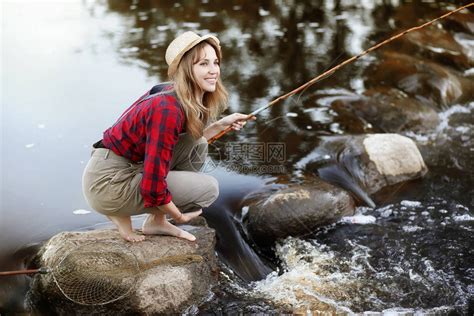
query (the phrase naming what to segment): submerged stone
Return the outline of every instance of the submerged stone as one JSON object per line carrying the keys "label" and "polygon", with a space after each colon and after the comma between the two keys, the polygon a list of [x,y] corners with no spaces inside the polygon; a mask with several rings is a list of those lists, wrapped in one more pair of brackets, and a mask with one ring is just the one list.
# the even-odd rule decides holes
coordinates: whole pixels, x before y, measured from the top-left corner
{"label": "submerged stone", "polygon": [[380,87],[367,90],[363,95],[353,99],[346,98],[334,100],[330,107],[335,110],[338,114],[342,115],[341,120],[346,116],[357,117],[370,124],[376,130],[387,132],[398,132],[407,130],[424,131],[435,128],[439,122],[438,114],[434,109],[425,103],[409,96],[397,89]]}
{"label": "submerged stone", "polygon": [[[211,289],[217,282],[217,263],[214,251],[215,239],[214,230],[206,226],[187,226],[197,238],[196,243],[169,236],[148,236],[144,242],[128,243],[122,240],[116,230],[100,230],[85,232],[64,232],[53,237],[43,246],[38,255],[38,264],[54,268],[52,273],[35,276],[30,293],[30,299],[36,310],[42,310],[47,304],[48,310],[60,315],[68,315],[72,313],[80,315],[153,314],[183,313],[203,303],[209,295]],[[102,252],[97,260],[89,260],[91,267],[77,272],[80,259],[67,262],[69,273],[58,274],[59,268],[64,267],[66,260],[85,245],[93,243],[95,250]],[[107,299],[118,295],[124,296],[118,300],[107,303]],[[90,255],[91,251],[77,254],[78,258]],[[117,260],[127,253],[131,253],[126,260]],[[123,251],[112,252],[112,248],[117,248]],[[110,293],[108,298],[105,292]],[[74,275],[74,280],[70,279]]]}
{"label": "submerged stone", "polygon": [[474,35],[474,13],[466,10],[462,11],[455,14],[456,15],[452,15],[446,18],[446,20],[442,22],[447,25],[448,28],[451,28],[457,31],[465,32]]}
{"label": "submerged stone", "polygon": [[381,61],[374,67],[368,67],[367,72],[367,88],[377,88],[381,86],[389,88],[395,87],[412,97],[433,105],[438,109],[442,109],[449,105],[456,103],[462,103],[471,100],[474,93],[474,83],[472,79],[463,77],[462,74],[448,67],[444,67],[436,63],[420,59],[401,53],[390,51],[384,51],[381,57]]}
{"label": "submerged stone", "polygon": [[310,234],[317,228],[321,226],[337,222],[343,216],[353,215],[355,208],[354,203],[350,195],[345,191],[319,179],[316,177],[312,183],[300,185],[294,185],[258,200],[255,200],[249,207],[247,229],[256,243],[263,245],[272,244],[275,240],[292,236],[298,236]]}
{"label": "submerged stone", "polygon": [[469,46],[463,44],[457,41],[454,34],[443,29],[426,28],[418,31],[409,33],[400,39],[401,49],[406,53],[420,54],[420,57],[427,57],[435,61],[455,68],[462,71],[474,66],[474,57]]}

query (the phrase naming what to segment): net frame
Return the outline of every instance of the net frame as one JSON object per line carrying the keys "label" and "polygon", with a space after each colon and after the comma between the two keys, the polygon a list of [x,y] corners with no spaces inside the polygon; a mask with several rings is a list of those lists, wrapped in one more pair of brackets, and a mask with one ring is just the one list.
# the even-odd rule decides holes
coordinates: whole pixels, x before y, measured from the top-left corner
{"label": "net frame", "polygon": [[43,274],[51,274],[54,283],[64,297],[77,304],[93,306],[104,305],[120,300],[130,294],[136,287],[143,271],[161,265],[179,266],[203,262],[204,258],[197,254],[186,254],[168,255],[169,250],[159,258],[146,262],[141,262],[134,253],[125,246],[117,242],[107,241],[101,241],[84,244],[76,247],[65,254],[54,268],[41,268]]}
{"label": "net frame", "polygon": [[55,284],[62,294],[68,299],[75,303],[82,305],[105,305],[121,299],[128,295],[135,287],[140,276],[141,268],[138,260],[134,253],[125,247],[115,242],[90,243],[82,245],[70,251],[62,258],[57,266],[50,270]]}

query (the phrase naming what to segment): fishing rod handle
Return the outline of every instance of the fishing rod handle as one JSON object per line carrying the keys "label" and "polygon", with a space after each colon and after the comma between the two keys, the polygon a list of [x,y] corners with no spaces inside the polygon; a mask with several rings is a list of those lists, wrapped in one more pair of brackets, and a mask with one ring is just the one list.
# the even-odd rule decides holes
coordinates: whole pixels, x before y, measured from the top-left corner
{"label": "fishing rod handle", "polygon": [[40,274],[46,274],[51,272],[52,271],[50,268],[46,267],[42,267],[38,269],[19,270],[13,271],[0,271],[0,277],[3,276],[12,276],[16,275],[33,274],[39,273]]}
{"label": "fishing rod handle", "polygon": [[230,126],[228,127],[212,137],[208,140],[208,144],[211,144],[224,135],[232,129],[232,127]]}
{"label": "fishing rod handle", "polygon": [[[229,126],[217,134],[212,137],[208,140],[208,144],[211,144],[221,137],[227,133],[231,130],[232,130],[232,126],[231,125]],[[239,121],[247,121],[251,119],[251,118],[255,116],[253,111],[250,115],[249,113],[246,118]]]}
{"label": "fishing rod handle", "polygon": [[33,274],[40,273],[40,269],[29,269],[31,270],[26,270],[8,271],[0,272],[0,276],[12,276],[16,275]]}

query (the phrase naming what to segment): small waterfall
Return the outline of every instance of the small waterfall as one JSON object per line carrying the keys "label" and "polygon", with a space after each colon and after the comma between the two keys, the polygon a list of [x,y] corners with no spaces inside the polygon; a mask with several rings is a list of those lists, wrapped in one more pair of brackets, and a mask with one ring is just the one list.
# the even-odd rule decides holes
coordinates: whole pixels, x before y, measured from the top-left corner
{"label": "small waterfall", "polygon": [[370,207],[374,209],[376,205],[366,192],[361,187],[358,180],[362,178],[362,173],[356,159],[355,160],[354,155],[349,147],[345,147],[344,149],[338,152],[335,164],[325,166],[321,168],[317,169],[317,174],[326,181],[341,187],[351,192],[359,199],[366,203]]}
{"label": "small waterfall", "polygon": [[218,179],[220,188],[220,194],[218,199],[214,202],[212,206],[204,210],[204,215],[210,227],[215,228],[217,240],[216,249],[222,261],[233,270],[235,274],[245,281],[249,282],[263,279],[272,271],[249,245],[242,236],[241,232],[238,227],[240,224],[239,220],[235,219],[241,210],[240,205],[245,196],[259,187],[263,185],[263,181],[257,177],[235,174],[219,168],[211,174]]}

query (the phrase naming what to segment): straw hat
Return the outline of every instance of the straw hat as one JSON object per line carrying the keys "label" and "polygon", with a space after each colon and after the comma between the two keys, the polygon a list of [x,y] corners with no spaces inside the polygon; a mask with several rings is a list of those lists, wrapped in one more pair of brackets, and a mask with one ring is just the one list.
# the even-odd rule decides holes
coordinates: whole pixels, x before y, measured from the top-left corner
{"label": "straw hat", "polygon": [[168,74],[170,77],[175,73],[178,66],[184,54],[198,44],[203,41],[208,40],[212,41],[219,50],[220,54],[220,42],[215,36],[209,35],[202,36],[202,37],[191,31],[187,31],[174,39],[169,45],[166,51],[165,58],[168,65]]}

